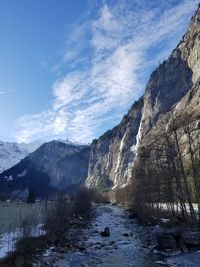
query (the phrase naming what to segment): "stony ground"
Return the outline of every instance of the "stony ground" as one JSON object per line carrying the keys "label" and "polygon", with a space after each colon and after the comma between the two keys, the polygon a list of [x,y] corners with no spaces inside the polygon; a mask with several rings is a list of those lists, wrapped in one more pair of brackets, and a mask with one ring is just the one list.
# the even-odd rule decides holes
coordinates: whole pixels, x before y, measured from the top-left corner
{"label": "stony ground", "polygon": [[[35,258],[34,267],[110,267],[157,267],[161,266],[182,267],[200,267],[200,254],[198,251],[191,253],[187,253],[171,257],[165,257],[154,253],[156,244],[155,235],[159,227],[147,227],[139,225],[136,220],[129,218],[129,213],[122,208],[109,204],[105,205],[96,205],[96,217],[86,228],[84,223],[80,217],[78,222],[68,236],[63,236],[63,239],[57,247],[53,246],[46,250],[42,256],[41,255]],[[110,231],[110,237],[102,237],[101,234],[105,227],[109,227]]]}
{"label": "stony ground", "polygon": [[[73,240],[71,243],[67,242],[61,247],[59,248],[52,247],[44,253],[43,257],[36,262],[34,266],[39,267],[47,266],[51,267],[77,267],[81,266],[96,267],[107,267],[114,266],[118,267],[129,266],[148,266],[161,266],[155,262],[159,260],[159,258],[150,252],[153,248],[153,243],[150,233],[150,228],[148,227],[139,226],[135,221],[128,218],[128,212],[121,208],[109,204],[107,205],[101,205],[97,206],[97,215],[95,220],[86,228],[82,230],[76,228],[76,232],[79,235],[77,240]],[[103,231],[106,226],[110,228],[110,237],[102,237],[100,233]]]}

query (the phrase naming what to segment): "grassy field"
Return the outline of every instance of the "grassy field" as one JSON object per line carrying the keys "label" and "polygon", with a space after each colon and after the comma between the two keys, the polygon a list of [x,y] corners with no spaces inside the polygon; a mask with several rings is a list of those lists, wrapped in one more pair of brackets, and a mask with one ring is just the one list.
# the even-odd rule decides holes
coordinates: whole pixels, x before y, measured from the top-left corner
{"label": "grassy field", "polygon": [[18,227],[19,227],[23,226],[21,224],[26,220],[27,220],[31,221],[35,225],[43,222],[45,218],[46,213],[52,204],[50,203],[46,204],[45,202],[36,203],[32,204],[22,203],[14,203],[0,202],[0,234],[2,234],[6,232],[9,232]]}
{"label": "grassy field", "polygon": [[7,253],[15,250],[15,245],[17,240],[27,237],[32,236],[37,236],[44,235],[44,231],[41,226],[44,224],[46,219],[47,211],[51,209],[53,204],[52,202],[44,203],[46,202],[39,202],[32,204],[23,203],[15,202],[10,203],[6,202],[0,202],[0,258],[5,257]]}

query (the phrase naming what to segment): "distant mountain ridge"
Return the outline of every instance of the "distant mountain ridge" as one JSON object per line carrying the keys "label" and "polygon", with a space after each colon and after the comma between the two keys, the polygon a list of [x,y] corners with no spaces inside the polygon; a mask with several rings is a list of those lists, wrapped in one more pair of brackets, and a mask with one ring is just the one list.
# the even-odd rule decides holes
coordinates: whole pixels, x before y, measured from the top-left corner
{"label": "distant mountain ridge", "polygon": [[6,142],[0,141],[0,173],[10,168],[15,165],[22,159],[42,145],[42,141],[37,141],[29,144],[13,142]]}
{"label": "distant mountain ridge", "polygon": [[36,193],[37,196],[43,197],[51,194],[59,190],[64,189],[73,185],[78,185],[84,182],[87,176],[89,160],[90,147],[83,145],[75,145],[70,142],[52,141],[43,144],[35,151],[23,159],[16,165],[0,174],[0,192],[3,194],[11,194],[15,191],[23,191],[29,189],[33,189]]}

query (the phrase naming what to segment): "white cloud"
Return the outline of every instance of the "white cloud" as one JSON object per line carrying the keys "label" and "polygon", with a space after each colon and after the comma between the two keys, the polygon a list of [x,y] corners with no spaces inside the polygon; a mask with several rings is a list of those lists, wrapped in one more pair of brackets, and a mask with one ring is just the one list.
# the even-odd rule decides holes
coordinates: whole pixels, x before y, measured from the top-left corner
{"label": "white cloud", "polygon": [[61,109],[59,108],[65,107],[73,102],[77,101],[83,96],[86,89],[82,87],[82,83],[85,78],[85,74],[81,72],[74,72],[67,75],[62,79],[57,81],[56,82],[53,87],[53,94],[55,98],[54,101],[54,110]]}
{"label": "white cloud", "polygon": [[[15,124],[15,136],[17,140],[24,141],[29,141],[40,138],[68,138],[74,141],[85,142],[89,142],[101,132],[105,124],[111,127],[123,116],[130,106],[143,92],[145,77],[149,74],[149,70],[156,65],[159,60],[163,60],[178,41],[183,33],[191,15],[194,11],[197,5],[198,1],[182,1],[178,6],[172,6],[170,1],[158,1],[158,5],[154,7],[146,0],[134,0],[130,5],[130,1],[119,1],[113,6],[104,3],[98,13],[97,18],[84,18],[71,27],[71,33],[65,43],[65,48],[61,61],[68,64],[74,68],[60,79],[55,82],[52,88],[53,96],[53,100],[52,107],[48,110],[38,114],[32,115],[26,115],[18,119]],[[159,53],[155,52],[157,47],[160,47]],[[59,63],[59,68],[63,64]]]}
{"label": "white cloud", "polygon": [[1,90],[0,93],[0,95],[4,95],[8,94],[12,92],[11,90]]}

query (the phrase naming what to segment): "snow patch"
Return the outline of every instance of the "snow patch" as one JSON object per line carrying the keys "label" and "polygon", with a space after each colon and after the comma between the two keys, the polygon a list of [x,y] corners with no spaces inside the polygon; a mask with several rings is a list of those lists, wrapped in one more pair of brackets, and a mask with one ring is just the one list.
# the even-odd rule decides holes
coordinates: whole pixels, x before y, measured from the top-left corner
{"label": "snow patch", "polygon": [[135,144],[134,144],[130,147],[130,151],[134,153],[135,153]]}
{"label": "snow patch", "polygon": [[13,180],[13,176],[11,175],[9,176],[5,176],[4,179],[8,181],[12,181]]}
{"label": "snow patch", "polygon": [[51,247],[44,252],[43,255],[44,257],[48,257],[51,253],[54,248],[53,246]]}
{"label": "snow patch", "polygon": [[12,181],[13,180],[13,176],[11,174],[7,179],[7,181]]}
{"label": "snow patch", "polygon": [[134,155],[135,156],[132,162],[129,162],[128,166],[126,170],[125,177],[126,175],[127,179],[126,183],[124,183],[121,187],[121,188],[125,187],[130,184],[130,181],[132,177],[132,171],[134,166],[135,160],[135,159],[137,156],[137,152],[139,145],[140,140],[141,140],[143,128],[142,127],[143,116],[142,116],[138,130],[136,137],[136,141],[135,144],[133,144],[130,148],[130,150]]}
{"label": "snow patch", "polygon": [[122,138],[120,143],[119,150],[117,157],[117,162],[115,170],[115,175],[114,186],[111,188],[114,189],[117,187],[117,177],[116,173],[117,173],[120,166],[120,164],[122,156],[122,152],[124,145],[124,141],[127,134],[127,133],[126,131]]}
{"label": "snow patch", "polygon": [[22,173],[17,174],[17,177],[24,177],[27,173],[25,169]]}
{"label": "snow patch", "polygon": [[170,221],[170,219],[166,218],[160,218],[160,220],[162,223],[166,223]]}
{"label": "snow patch", "polygon": [[121,159],[121,155],[122,157],[121,153],[123,149],[124,145],[124,141],[127,134],[126,131],[124,135],[122,138],[120,143],[119,152],[117,156],[117,164],[115,169],[115,173],[117,173],[117,171],[118,171]]}
{"label": "snow patch", "polygon": [[34,151],[42,144],[41,142],[29,144],[19,143],[14,143],[4,142],[0,141],[0,173],[10,168],[18,163],[29,154]]}
{"label": "snow patch", "polygon": [[143,131],[142,124],[142,119],[139,126],[138,132],[136,136],[136,140],[135,151],[136,156],[137,154],[138,147],[139,145],[139,141],[141,140],[142,134],[142,129]]}
{"label": "snow patch", "polygon": [[[5,257],[8,253],[13,251],[15,250],[16,242],[22,238],[23,236],[23,229],[19,228],[18,228],[14,231],[8,232],[1,235],[0,236],[0,258],[1,258]],[[42,229],[44,225],[40,224],[35,227],[33,227],[31,228],[29,236],[34,237],[38,237],[46,234],[46,232]]]}

